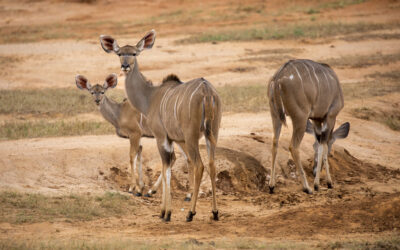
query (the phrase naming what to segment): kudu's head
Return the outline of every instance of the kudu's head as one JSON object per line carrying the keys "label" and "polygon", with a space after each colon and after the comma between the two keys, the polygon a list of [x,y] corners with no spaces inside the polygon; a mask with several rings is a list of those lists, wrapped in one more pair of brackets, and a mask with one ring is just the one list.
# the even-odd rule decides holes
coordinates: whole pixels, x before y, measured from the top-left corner
{"label": "kudu's head", "polygon": [[119,57],[121,65],[121,70],[126,74],[135,67],[136,58],[143,50],[152,48],[155,41],[156,34],[154,30],[149,31],[135,46],[128,45],[122,46],[124,47],[119,47],[116,40],[110,36],[106,35],[100,35],[100,42],[103,49],[108,53],[114,52]]}
{"label": "kudu's head", "polygon": [[[330,154],[333,143],[338,139],[342,139],[347,137],[349,133],[350,128],[350,124],[351,123],[347,122],[341,125],[341,126],[331,133],[331,134],[328,141],[328,155]],[[317,153],[319,143],[316,136],[314,127],[310,120],[307,120],[306,132],[315,136],[315,143],[313,144],[314,152],[314,164],[313,171],[314,177],[316,174],[316,169],[318,157],[318,151]]]}
{"label": "kudu's head", "polygon": [[85,89],[89,91],[93,97],[95,101],[95,102],[98,106],[102,101],[104,97],[105,93],[108,88],[114,88],[117,84],[117,75],[115,74],[109,74],[111,75],[107,76],[103,85],[97,84],[93,86],[92,87],[87,78],[81,75],[76,75],[75,80],[76,84],[79,89]]}

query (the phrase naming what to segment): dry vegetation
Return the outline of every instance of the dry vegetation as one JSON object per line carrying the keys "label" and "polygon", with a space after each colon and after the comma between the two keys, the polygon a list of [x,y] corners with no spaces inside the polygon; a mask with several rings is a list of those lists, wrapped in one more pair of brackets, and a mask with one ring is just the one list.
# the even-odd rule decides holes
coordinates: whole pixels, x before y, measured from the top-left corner
{"label": "dry vegetation", "polygon": [[339,23],[332,22],[328,23],[308,23],[282,26],[278,24],[272,25],[262,28],[240,29],[212,32],[207,32],[191,36],[191,37],[179,40],[178,43],[184,44],[195,43],[213,42],[234,41],[265,40],[311,38],[313,39],[331,37],[339,35],[346,35],[356,33],[363,33],[378,30],[382,30],[398,28],[400,27],[399,23],[382,24],[380,23],[354,23],[350,24],[346,23]]}
{"label": "dry vegetation", "polygon": [[333,58],[323,61],[333,67],[342,68],[361,68],[368,67],[376,65],[386,65],[400,61],[400,52],[397,53],[393,54],[384,55],[380,53],[364,55],[348,55],[337,58]]}
{"label": "dry vegetation", "polygon": [[73,194],[64,196],[56,196],[52,197],[39,194],[22,193],[7,191],[2,191],[0,194],[0,223],[8,222],[12,224],[29,223],[48,221],[83,221],[92,220],[97,218],[114,217],[119,217],[129,213],[131,214],[135,212],[135,201],[131,199],[126,195],[108,192],[100,196],[86,195],[77,195]]}

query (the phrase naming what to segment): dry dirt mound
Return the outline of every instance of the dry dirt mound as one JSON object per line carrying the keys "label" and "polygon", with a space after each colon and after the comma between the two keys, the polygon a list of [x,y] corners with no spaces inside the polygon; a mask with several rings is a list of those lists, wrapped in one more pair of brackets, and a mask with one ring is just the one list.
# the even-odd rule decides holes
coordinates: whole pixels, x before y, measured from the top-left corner
{"label": "dry dirt mound", "polygon": [[[217,188],[225,194],[232,194],[240,196],[255,192],[260,193],[266,193],[268,190],[268,183],[270,170],[268,166],[263,166],[260,159],[261,155],[251,154],[257,147],[256,142],[253,142],[253,148],[250,148],[250,152],[246,152],[222,147],[217,147],[215,164],[217,169]],[[351,155],[349,151],[340,147],[336,147],[336,151],[329,159],[332,177],[339,190],[341,186],[350,185],[361,185],[371,181],[386,183],[392,179],[400,179],[400,170],[392,170],[378,164],[373,164],[365,162]],[[285,163],[280,162],[281,167],[277,169],[277,173],[280,177],[278,188],[285,196],[284,198],[280,197],[278,201],[288,204],[296,204],[302,201],[298,196],[297,192],[301,184],[298,175],[290,174],[296,171],[292,160],[287,160]],[[188,191],[189,189],[187,164],[184,159],[178,155],[178,159],[173,168],[173,175],[172,184],[175,191]],[[121,190],[126,191],[129,185],[129,172],[125,169],[120,169],[113,166],[110,170],[110,174],[108,179],[119,186]],[[161,172],[156,169],[148,168],[144,169],[150,186],[156,179]],[[311,184],[313,179],[312,171],[313,163],[311,157],[303,161],[303,165],[306,171]],[[207,171],[204,172],[201,190],[205,193],[210,194],[211,186]],[[206,167],[208,161],[205,145],[201,145],[201,154]],[[324,169],[321,178],[322,185],[325,185]],[[144,166],[151,166],[148,159],[144,159]],[[342,196],[339,193],[331,195],[336,196]],[[264,142],[262,138],[258,139]]]}

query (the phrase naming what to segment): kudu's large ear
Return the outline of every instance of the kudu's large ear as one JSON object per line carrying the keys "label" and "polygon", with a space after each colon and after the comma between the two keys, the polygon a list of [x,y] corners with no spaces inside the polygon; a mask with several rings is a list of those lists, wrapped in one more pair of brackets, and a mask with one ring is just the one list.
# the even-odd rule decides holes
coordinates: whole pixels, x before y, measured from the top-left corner
{"label": "kudu's large ear", "polygon": [[307,120],[306,130],[305,132],[310,134],[314,134],[314,129],[312,124],[308,118]]}
{"label": "kudu's large ear", "polygon": [[89,90],[91,87],[90,83],[89,83],[87,78],[82,75],[77,75],[75,78],[75,80],[76,84],[79,89],[85,89]]}
{"label": "kudu's large ear", "polygon": [[110,36],[106,35],[101,35],[100,38],[100,42],[103,49],[108,53],[114,52],[117,53],[120,49],[120,48],[115,39]]}
{"label": "kudu's large ear", "polygon": [[117,77],[118,76],[114,73],[106,77],[105,81],[103,85],[103,86],[106,90],[108,88],[112,88],[116,87],[118,81]]}
{"label": "kudu's large ear", "polygon": [[144,50],[145,49],[150,49],[152,48],[155,41],[156,34],[155,30],[152,30],[146,34],[137,44],[136,46],[140,52]]}
{"label": "kudu's large ear", "polygon": [[351,123],[347,122],[343,124],[333,132],[332,136],[335,140],[338,139],[342,139],[347,137],[349,133],[350,128],[350,124]]}

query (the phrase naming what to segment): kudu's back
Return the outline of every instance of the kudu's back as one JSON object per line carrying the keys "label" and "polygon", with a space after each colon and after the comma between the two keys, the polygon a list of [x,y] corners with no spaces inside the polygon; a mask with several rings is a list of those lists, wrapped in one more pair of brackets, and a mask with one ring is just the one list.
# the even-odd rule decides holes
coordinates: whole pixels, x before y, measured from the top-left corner
{"label": "kudu's back", "polygon": [[342,90],[340,86],[338,78],[333,70],[327,65],[304,59],[291,60],[284,64],[274,75],[270,81],[268,91],[269,99],[274,110],[282,122],[285,122],[285,113],[293,118],[300,112],[308,112],[308,118],[319,120],[323,120],[328,113],[338,113],[343,107],[344,103]]}

